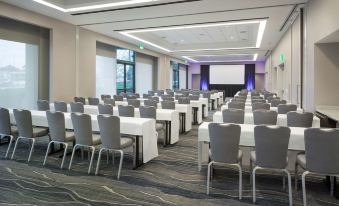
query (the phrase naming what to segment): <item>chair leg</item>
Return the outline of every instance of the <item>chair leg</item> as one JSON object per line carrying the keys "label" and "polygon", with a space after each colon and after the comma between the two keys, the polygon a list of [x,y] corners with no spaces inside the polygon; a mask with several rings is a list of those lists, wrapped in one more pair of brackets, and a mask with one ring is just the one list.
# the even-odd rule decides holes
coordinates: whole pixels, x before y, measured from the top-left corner
{"label": "chair leg", "polygon": [[252,185],[252,176],[253,164],[251,158],[250,161],[250,166],[249,164],[250,168],[250,185]]}
{"label": "chair leg", "polygon": [[29,163],[31,159],[31,158],[34,148],[35,143],[35,139],[32,139],[32,144],[29,155],[28,160]]}
{"label": "chair leg", "polygon": [[71,170],[71,168],[74,156],[76,149],[78,145],[76,145],[78,144],[74,145],[71,157],[69,165],[69,170]]}
{"label": "chair leg", "polygon": [[256,201],[256,187],[255,178],[256,170],[260,168],[256,166],[253,170],[252,174],[252,178],[253,192],[253,203],[257,202]]}
{"label": "chair leg", "polygon": [[291,177],[290,172],[286,169],[284,170],[283,170],[287,175],[288,179],[288,183],[289,197],[289,205],[292,206],[293,204],[292,190],[291,181]]}
{"label": "chair leg", "polygon": [[297,192],[298,182],[298,164],[296,161],[295,166],[295,172],[294,176],[295,180],[295,189]]}
{"label": "chair leg", "polygon": [[92,153],[90,161],[89,169],[88,170],[88,174],[90,174],[91,169],[94,157],[95,151],[95,147],[91,146],[90,148],[92,151],[91,150]]}
{"label": "chair leg", "polygon": [[208,165],[207,180],[207,193],[206,191],[207,195],[209,195],[209,190],[210,180],[211,166],[213,165],[213,161],[211,161]]}
{"label": "chair leg", "polygon": [[61,165],[60,169],[63,169],[64,162],[67,154],[68,144],[69,143],[63,143],[64,147],[65,145],[64,152]]}
{"label": "chair leg", "polygon": [[96,175],[97,175],[99,170],[101,158],[102,150],[103,152],[104,148],[101,148],[99,151],[97,163],[95,174]]}
{"label": "chair leg", "polygon": [[242,167],[239,163],[239,165],[237,165],[239,170],[239,200],[243,199],[242,198]]}
{"label": "chair leg", "polygon": [[310,172],[306,171],[302,174],[302,186],[303,198],[303,202],[304,206],[307,206],[307,202],[306,191],[306,182],[305,184],[306,179],[306,175],[310,174],[308,173]]}
{"label": "chair leg", "polygon": [[133,168],[137,167],[136,166],[136,145],[134,142],[133,147]]}
{"label": "chair leg", "polygon": [[12,135],[10,135],[9,138],[9,143],[6,153],[5,158],[7,159],[9,152],[11,148],[12,143],[14,139]]}
{"label": "chair leg", "polygon": [[333,196],[334,194],[334,176],[330,176],[330,195]]}
{"label": "chair leg", "polygon": [[115,151],[112,151],[112,164],[115,165]]}
{"label": "chair leg", "polygon": [[108,166],[109,162],[109,150],[107,150],[106,157],[106,163]]}
{"label": "chair leg", "polygon": [[120,159],[119,167],[118,172],[117,178],[119,181],[122,166],[123,160],[123,156],[124,154],[122,150],[119,151],[121,156]]}
{"label": "chair leg", "polygon": [[48,145],[44,160],[43,165],[44,166],[45,166],[49,152],[51,145],[53,141],[50,141]]}
{"label": "chair leg", "polygon": [[287,189],[286,188],[286,179],[284,175],[282,179],[283,186],[283,190]]}
{"label": "chair leg", "polygon": [[18,144],[20,139],[22,139],[22,137],[18,137],[17,139],[12,153],[11,160],[13,160],[15,154],[16,148],[17,150],[17,146]]}

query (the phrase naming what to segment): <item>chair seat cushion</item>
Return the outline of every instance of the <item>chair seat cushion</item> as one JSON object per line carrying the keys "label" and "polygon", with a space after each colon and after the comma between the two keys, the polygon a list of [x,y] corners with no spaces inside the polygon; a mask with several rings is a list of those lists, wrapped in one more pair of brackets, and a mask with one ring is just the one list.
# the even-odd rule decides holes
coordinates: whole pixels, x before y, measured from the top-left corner
{"label": "chair seat cushion", "polygon": [[[241,162],[242,160],[243,154],[242,150],[238,150],[237,163]],[[209,150],[209,157],[211,157],[211,150]],[[234,162],[229,162],[229,164],[233,163]]]}
{"label": "chair seat cushion", "polygon": [[33,127],[33,137],[40,137],[48,135],[49,131],[48,128],[40,127]]}
{"label": "chair seat cushion", "polygon": [[93,145],[97,145],[101,144],[101,138],[99,134],[92,134],[92,137]]}
{"label": "chair seat cushion", "polygon": [[121,137],[120,143],[121,141],[120,145],[121,144],[120,146],[122,149],[130,146],[133,145],[133,141],[134,142],[132,138],[127,138]]}
{"label": "chair seat cushion", "polygon": [[156,131],[163,130],[164,129],[164,125],[160,123],[156,123]]}
{"label": "chair seat cushion", "polygon": [[300,166],[304,169],[306,169],[306,161],[305,154],[299,154],[298,156],[297,154],[297,159],[296,160],[299,166]]}
{"label": "chair seat cushion", "polygon": [[68,142],[73,141],[75,138],[74,132],[72,132],[66,131],[65,137],[65,141]]}

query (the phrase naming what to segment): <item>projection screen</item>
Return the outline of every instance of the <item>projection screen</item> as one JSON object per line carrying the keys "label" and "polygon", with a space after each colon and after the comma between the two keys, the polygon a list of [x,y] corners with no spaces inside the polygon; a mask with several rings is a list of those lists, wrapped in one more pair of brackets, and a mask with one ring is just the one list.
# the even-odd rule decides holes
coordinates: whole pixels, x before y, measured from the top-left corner
{"label": "projection screen", "polygon": [[245,84],[245,65],[210,65],[210,84],[235,85],[241,85]]}

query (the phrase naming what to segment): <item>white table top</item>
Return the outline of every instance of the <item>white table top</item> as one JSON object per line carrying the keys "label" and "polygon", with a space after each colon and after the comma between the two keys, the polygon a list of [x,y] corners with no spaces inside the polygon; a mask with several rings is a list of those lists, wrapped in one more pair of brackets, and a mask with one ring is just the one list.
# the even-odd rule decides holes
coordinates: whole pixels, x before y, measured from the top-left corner
{"label": "white table top", "polygon": [[[285,114],[278,114],[277,121],[277,125],[282,126],[287,126],[287,115]],[[220,111],[216,112],[215,112],[213,116],[213,122],[222,123],[223,121],[222,112]],[[253,117],[253,113],[245,113],[244,123],[253,125],[254,124]],[[320,120],[318,117],[314,116],[313,119],[312,127],[319,128],[320,128]]]}
{"label": "white table top", "polygon": [[[155,120],[153,119],[140,118],[120,117],[120,130],[122,134],[137,136],[143,136],[143,159],[144,163],[145,163],[158,156],[158,152],[157,141],[155,126]],[[48,127],[48,123],[45,111],[41,111],[31,110],[32,120],[33,125],[35,126]],[[65,125],[66,129],[73,129],[73,127],[70,113],[64,113],[65,119]],[[92,131],[98,132],[100,131],[97,119],[97,115],[91,115],[92,123]],[[15,120],[13,110],[9,109],[11,123],[15,124]]]}

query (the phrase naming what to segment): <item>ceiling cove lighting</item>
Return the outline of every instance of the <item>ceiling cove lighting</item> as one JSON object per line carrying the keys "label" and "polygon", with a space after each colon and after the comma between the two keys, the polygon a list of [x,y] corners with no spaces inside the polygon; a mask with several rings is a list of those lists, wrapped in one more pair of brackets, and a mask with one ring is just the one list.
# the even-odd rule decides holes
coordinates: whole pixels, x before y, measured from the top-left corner
{"label": "ceiling cove lighting", "polygon": [[130,5],[135,4],[147,3],[157,1],[161,1],[159,0],[133,0],[125,1],[110,3],[100,4],[88,6],[76,7],[67,9],[60,7],[45,0],[33,0],[33,1],[58,10],[64,12],[75,12],[89,10],[95,9],[99,9],[113,7]]}
{"label": "ceiling cove lighting", "polygon": [[190,61],[195,63],[199,63],[199,61],[198,61],[186,56],[181,56],[184,58]]}
{"label": "ceiling cove lighting", "polygon": [[[242,62],[251,61],[249,60],[229,60],[225,61],[219,60],[210,60],[212,61],[207,60],[199,61],[189,56],[181,56],[184,58],[192,62],[197,63],[209,63],[226,62]],[[196,57],[203,56],[213,57],[214,56],[228,56],[226,55],[195,55]],[[256,61],[258,57],[258,56],[257,52],[256,54],[253,54],[253,58],[252,61]],[[232,55],[249,55],[247,54],[229,54]]]}
{"label": "ceiling cove lighting", "polygon": [[253,61],[256,61],[258,57],[258,54],[254,54]]}
{"label": "ceiling cove lighting", "polygon": [[[124,35],[137,40],[155,47],[167,52],[187,52],[208,51],[233,50],[250,49],[256,49],[260,48],[262,40],[266,26],[267,21],[268,20],[265,19],[261,20],[246,21],[228,22],[223,23],[203,24],[183,26],[166,27],[150,29],[143,29],[133,30],[121,31],[120,34]],[[259,24],[258,35],[257,34],[256,46],[254,47],[248,47],[226,48],[214,48],[198,49],[176,50],[171,50],[160,46],[154,43],[147,41],[135,36],[135,35],[132,34],[139,33],[154,32],[159,31],[180,30],[185,29],[202,28],[215,27],[224,26],[237,25],[241,25],[244,24]]]}

